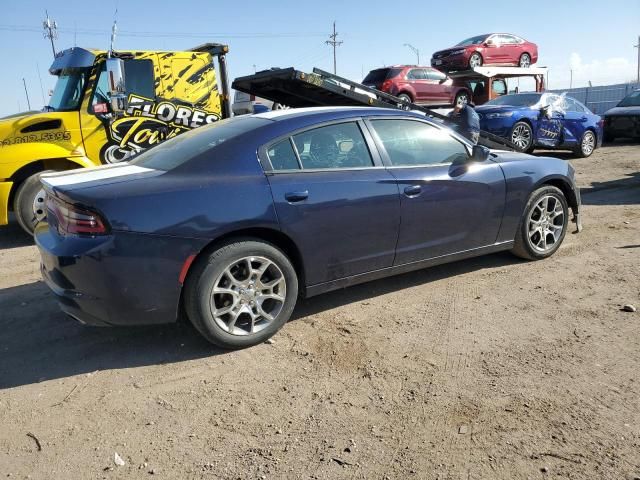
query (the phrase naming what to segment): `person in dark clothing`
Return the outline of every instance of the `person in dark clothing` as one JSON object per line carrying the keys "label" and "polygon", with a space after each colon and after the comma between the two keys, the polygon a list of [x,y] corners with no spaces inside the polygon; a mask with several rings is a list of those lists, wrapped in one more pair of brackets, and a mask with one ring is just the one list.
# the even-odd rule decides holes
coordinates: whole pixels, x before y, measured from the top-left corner
{"label": "person in dark clothing", "polygon": [[453,110],[449,115],[454,124],[454,129],[460,134],[471,141],[472,143],[477,144],[479,138],[480,128],[479,117],[471,103],[467,103],[463,104],[456,104]]}

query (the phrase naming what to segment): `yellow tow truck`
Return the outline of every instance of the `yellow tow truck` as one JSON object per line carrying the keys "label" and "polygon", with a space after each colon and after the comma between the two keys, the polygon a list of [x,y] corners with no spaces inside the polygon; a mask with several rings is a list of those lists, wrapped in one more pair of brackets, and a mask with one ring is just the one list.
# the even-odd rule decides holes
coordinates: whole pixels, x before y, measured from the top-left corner
{"label": "yellow tow truck", "polygon": [[57,54],[49,71],[58,78],[48,106],[42,111],[33,111],[0,118],[0,226],[8,223],[9,211],[13,211],[18,222],[25,231],[32,233],[36,223],[46,215],[44,194],[39,181],[39,174],[46,171],[56,171],[118,163],[143,150],[193,128],[230,117],[229,90],[226,63],[227,45],[209,43],[186,51],[105,51],[76,48],[67,49]]}

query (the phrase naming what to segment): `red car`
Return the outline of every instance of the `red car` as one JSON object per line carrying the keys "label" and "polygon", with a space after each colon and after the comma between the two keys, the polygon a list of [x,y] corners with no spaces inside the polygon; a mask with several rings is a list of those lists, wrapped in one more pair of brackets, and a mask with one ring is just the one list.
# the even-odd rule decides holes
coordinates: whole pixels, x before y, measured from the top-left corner
{"label": "red car", "polygon": [[459,103],[465,103],[470,100],[471,94],[467,83],[453,80],[435,68],[411,65],[399,65],[397,66],[380,68],[370,71],[362,82],[364,85],[401,98],[406,101],[426,105],[451,105]]}
{"label": "red car", "polygon": [[536,44],[527,41],[515,35],[502,33],[495,33],[476,36],[465,40],[453,47],[436,52],[432,56],[431,63],[433,67],[443,71],[466,70],[485,65],[508,65],[526,68],[537,62],[538,58],[538,48]]}

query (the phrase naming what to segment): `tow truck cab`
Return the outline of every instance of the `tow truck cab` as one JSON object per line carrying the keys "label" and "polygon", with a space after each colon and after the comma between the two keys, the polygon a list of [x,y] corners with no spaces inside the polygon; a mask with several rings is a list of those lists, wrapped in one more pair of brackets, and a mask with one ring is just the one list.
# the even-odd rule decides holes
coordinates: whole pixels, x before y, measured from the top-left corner
{"label": "tow truck cab", "polygon": [[[136,153],[193,128],[230,116],[229,92],[226,67],[227,45],[209,43],[187,51],[127,51],[109,52],[75,47],[59,52],[49,70],[58,79],[48,105],[41,111],[24,112],[0,119],[0,225],[8,224],[8,212],[13,210],[20,225],[29,233],[44,214],[44,198],[37,175],[44,171],[55,171],[120,162]],[[122,68],[122,98],[117,109],[109,77],[114,74],[107,69],[107,63],[117,58]]]}

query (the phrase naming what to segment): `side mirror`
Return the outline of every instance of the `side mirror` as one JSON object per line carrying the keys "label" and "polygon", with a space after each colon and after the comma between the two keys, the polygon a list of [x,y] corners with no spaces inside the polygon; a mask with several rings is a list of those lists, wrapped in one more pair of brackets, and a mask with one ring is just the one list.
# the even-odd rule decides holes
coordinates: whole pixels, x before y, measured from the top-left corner
{"label": "side mirror", "polygon": [[127,102],[125,76],[124,61],[118,58],[108,58],[106,61],[106,70],[108,81],[108,92],[110,97],[111,109],[116,114],[125,112],[127,108]]}
{"label": "side mirror", "polygon": [[482,162],[486,161],[489,157],[490,151],[487,147],[480,145],[474,145],[472,150],[472,154],[470,160],[473,162]]}

